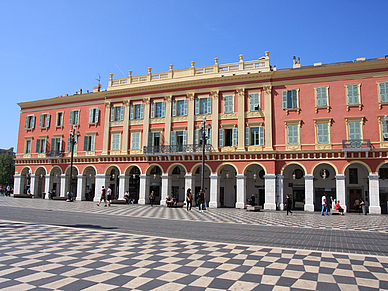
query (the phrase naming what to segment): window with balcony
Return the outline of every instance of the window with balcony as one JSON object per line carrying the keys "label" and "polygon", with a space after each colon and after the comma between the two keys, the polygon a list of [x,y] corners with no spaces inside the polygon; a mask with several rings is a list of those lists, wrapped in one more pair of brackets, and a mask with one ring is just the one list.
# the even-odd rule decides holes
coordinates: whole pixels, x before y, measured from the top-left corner
{"label": "window with balcony", "polygon": [[[198,129],[195,129],[194,132],[194,145],[202,145],[202,131]],[[207,138],[206,140],[206,144],[210,145],[211,143],[211,127],[210,129],[206,129],[206,131],[205,133]]]}
{"label": "window with balcony", "polygon": [[27,117],[26,115],[25,122],[25,129],[34,129],[35,123],[35,116],[33,115],[28,115]]}
{"label": "window with balcony", "polygon": [[255,111],[259,111],[260,109],[260,94],[258,93],[251,93],[249,94],[250,110],[251,112]]}
{"label": "window with balcony", "polygon": [[49,155],[52,156],[59,156],[61,155],[63,150],[62,147],[62,137],[55,137],[51,139],[51,144],[50,151]]}
{"label": "window with balcony", "polygon": [[130,113],[130,118],[131,120],[136,119],[143,119],[144,117],[144,103],[140,103],[142,104],[131,104]]}
{"label": "window with balcony", "polygon": [[47,139],[45,138],[39,138],[38,140],[37,138],[36,145],[36,153],[46,153],[47,141]]}
{"label": "window with balcony", "polygon": [[[78,149],[79,139],[77,135],[75,137],[75,142],[73,150],[74,153],[78,151]],[[69,136],[67,139],[67,145],[66,149],[69,154],[71,151],[71,140],[70,142],[71,138]]]}
{"label": "window with balcony", "polygon": [[79,110],[72,110],[74,111],[70,111],[70,115],[69,122],[70,125],[79,125]]}
{"label": "window with balcony", "polygon": [[83,150],[89,152],[94,152],[95,150],[95,143],[96,135],[94,134],[90,135],[88,135],[84,136],[84,146]]}
{"label": "window with balcony", "polygon": [[40,115],[39,124],[39,128],[48,128],[50,124],[50,114],[48,113],[44,113]]}
{"label": "window with balcony", "polygon": [[195,115],[198,115],[211,114],[212,107],[211,109],[212,98],[210,97],[204,97],[202,98],[196,98],[195,101]]}
{"label": "window with balcony", "polygon": [[99,117],[99,108],[90,108],[89,111],[89,124],[94,124],[98,123]]}
{"label": "window with balcony", "polygon": [[187,145],[187,132],[186,130],[182,130],[180,131],[171,131],[170,142],[172,152],[173,151],[178,152],[183,150],[183,147]]}
{"label": "window with balcony", "polygon": [[111,116],[110,120],[111,122],[118,121],[123,121],[124,119],[124,105],[120,105],[116,106],[112,106],[111,109]]}
{"label": "window with balcony", "polygon": [[234,96],[232,95],[227,95],[229,96],[225,96],[223,97],[224,107],[224,113],[232,113],[234,112],[233,108],[234,106],[233,102]]}
{"label": "window with balcony", "polygon": [[265,138],[264,133],[264,126],[252,127],[254,126],[250,127],[246,127],[245,130],[245,145],[248,146],[255,146],[264,145]]}
{"label": "window with balcony", "polygon": [[151,105],[151,118],[164,118],[165,116],[165,101],[161,101],[163,102],[152,102]]}
{"label": "window with balcony", "polygon": [[182,99],[184,100],[173,100],[172,105],[172,116],[187,116],[188,112],[188,100],[186,99]]}
{"label": "window with balcony", "polygon": [[161,146],[162,142],[162,136],[161,132],[149,132],[148,135],[148,146],[151,151],[155,152],[159,152],[159,147]]}
{"label": "window with balcony", "polygon": [[231,128],[220,128],[219,131],[219,147],[237,146],[237,128],[235,127]]}

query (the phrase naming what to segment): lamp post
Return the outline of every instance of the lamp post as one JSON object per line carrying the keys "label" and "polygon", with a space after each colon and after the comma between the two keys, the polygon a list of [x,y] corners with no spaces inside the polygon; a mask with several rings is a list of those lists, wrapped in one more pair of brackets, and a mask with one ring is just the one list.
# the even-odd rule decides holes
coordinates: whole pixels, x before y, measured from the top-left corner
{"label": "lamp post", "polygon": [[71,146],[70,150],[71,154],[71,158],[70,160],[71,164],[70,167],[69,186],[69,196],[67,197],[67,201],[73,201],[72,194],[71,184],[72,182],[72,176],[73,160],[74,146],[77,142],[77,138],[80,136],[80,132],[79,131],[75,132],[76,128],[76,126],[72,126],[74,127],[69,131],[70,137],[69,141]]}
{"label": "lamp post", "polygon": [[207,139],[211,138],[210,137],[206,135],[206,131],[208,131],[211,129],[211,125],[209,124],[207,124],[207,130],[205,130],[206,126],[206,117],[204,117],[203,120],[200,125],[201,134],[202,142],[202,164],[201,183],[201,189],[204,190],[204,177],[205,151],[205,147]]}

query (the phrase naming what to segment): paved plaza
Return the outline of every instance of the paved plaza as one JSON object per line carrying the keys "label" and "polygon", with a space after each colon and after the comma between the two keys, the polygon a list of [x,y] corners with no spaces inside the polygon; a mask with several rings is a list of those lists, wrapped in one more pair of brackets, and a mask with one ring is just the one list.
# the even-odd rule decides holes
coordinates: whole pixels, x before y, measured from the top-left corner
{"label": "paved plaza", "polygon": [[[158,206],[153,208],[139,205],[113,205],[109,207],[98,207],[93,202],[80,202],[70,203],[37,199],[19,199],[0,196],[0,290],[7,290],[388,290],[388,256],[374,254],[366,250],[361,254],[353,251],[343,252],[313,250],[293,244],[288,247],[263,246],[244,243],[233,243],[185,238],[175,238],[157,235],[141,235],[118,231],[93,229],[82,227],[61,226],[55,223],[38,223],[29,218],[29,213],[34,211],[46,217],[47,213],[57,216],[70,213],[72,217],[90,216],[95,220],[99,217],[109,220],[118,217],[135,220],[160,221],[164,224],[179,223],[207,222],[219,226],[221,233],[223,225],[243,230],[246,226],[301,230],[305,232],[331,232],[343,236],[387,238],[388,216],[368,216],[353,214],[323,217],[316,213],[295,212],[293,216],[286,216],[284,212],[250,212],[234,209],[212,209],[204,214],[194,210],[189,212],[182,208],[174,209]],[[15,213],[23,213],[18,220],[5,217],[10,210]]]}

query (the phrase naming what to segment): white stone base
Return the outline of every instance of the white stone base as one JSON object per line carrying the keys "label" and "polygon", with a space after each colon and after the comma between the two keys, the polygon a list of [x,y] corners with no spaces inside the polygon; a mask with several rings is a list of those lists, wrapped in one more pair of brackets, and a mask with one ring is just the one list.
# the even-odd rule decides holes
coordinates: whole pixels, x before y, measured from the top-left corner
{"label": "white stone base", "polygon": [[369,209],[369,214],[379,214],[380,216],[381,212],[381,207],[379,206],[370,206]]}
{"label": "white stone base", "polygon": [[264,210],[276,210],[276,204],[274,203],[264,203]]}
{"label": "white stone base", "polygon": [[209,208],[218,208],[217,202],[210,202],[209,204]]}
{"label": "white stone base", "polygon": [[162,200],[160,201],[160,205],[161,205],[165,206],[166,204],[166,200]]}
{"label": "white stone base", "polygon": [[314,212],[315,208],[314,210],[314,204],[305,204],[304,207],[304,211],[309,212]]}
{"label": "white stone base", "polygon": [[244,203],[242,202],[236,202],[236,206],[234,206],[238,209],[244,209],[245,207]]}
{"label": "white stone base", "polygon": [[139,205],[145,205],[145,199],[139,199],[138,202]]}
{"label": "white stone base", "polygon": [[282,211],[285,209],[284,206],[284,204],[282,203],[280,204],[279,205],[279,210]]}

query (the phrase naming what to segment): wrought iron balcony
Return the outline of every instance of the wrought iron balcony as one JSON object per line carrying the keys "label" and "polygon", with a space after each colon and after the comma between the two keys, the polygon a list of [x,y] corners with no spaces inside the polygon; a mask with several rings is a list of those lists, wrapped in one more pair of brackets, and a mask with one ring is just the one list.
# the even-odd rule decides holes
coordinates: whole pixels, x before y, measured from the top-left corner
{"label": "wrought iron balcony", "polygon": [[49,158],[60,158],[64,156],[64,152],[60,150],[55,150],[53,151],[47,151],[46,153],[46,157]]}
{"label": "wrought iron balcony", "polygon": [[366,151],[366,152],[370,151],[371,148],[370,139],[361,139],[355,140],[357,139],[353,140],[343,140],[342,143],[342,148],[346,156],[346,152],[348,152],[355,151],[353,152],[362,151]]}
{"label": "wrought iron balcony", "polygon": [[[143,147],[143,154],[146,156],[157,155],[155,156],[169,155],[167,156],[176,155],[195,155],[202,154],[203,149],[201,144],[197,144],[195,145],[169,145],[153,146]],[[206,143],[205,148],[205,154],[208,155],[210,154],[212,146]]]}

